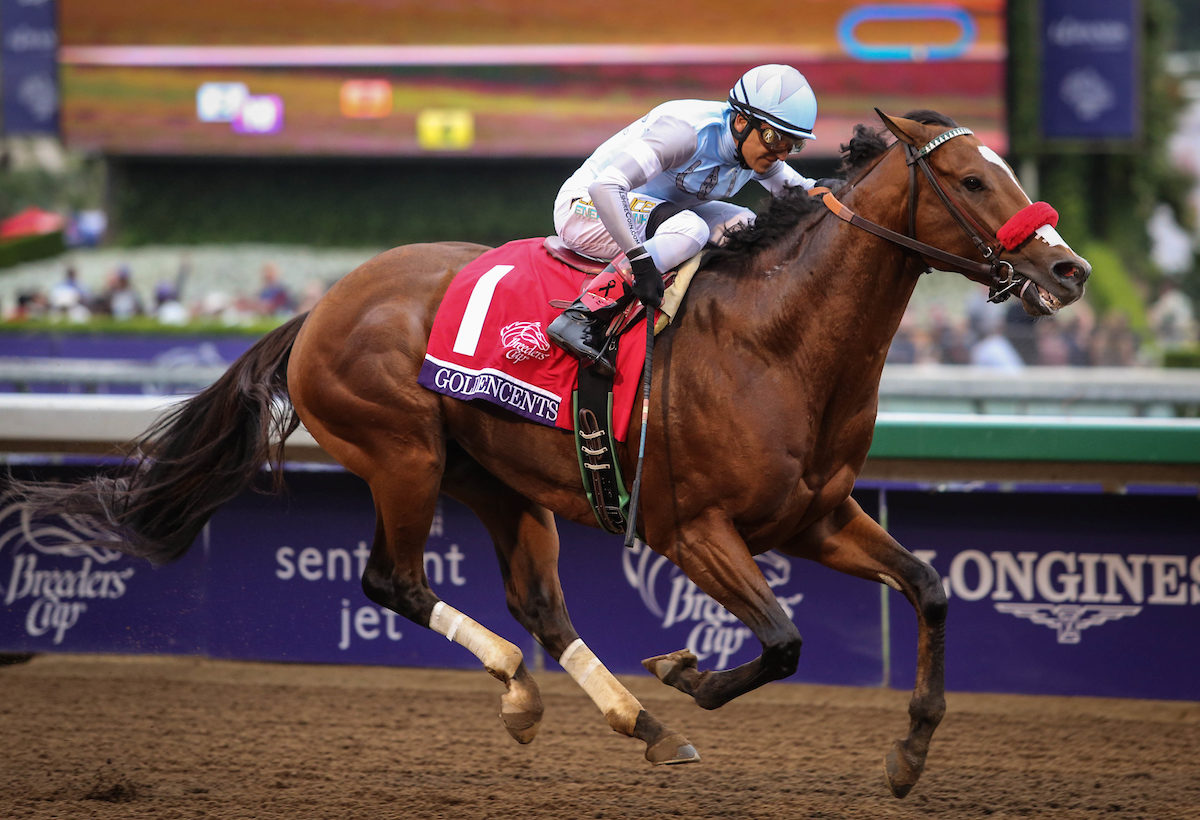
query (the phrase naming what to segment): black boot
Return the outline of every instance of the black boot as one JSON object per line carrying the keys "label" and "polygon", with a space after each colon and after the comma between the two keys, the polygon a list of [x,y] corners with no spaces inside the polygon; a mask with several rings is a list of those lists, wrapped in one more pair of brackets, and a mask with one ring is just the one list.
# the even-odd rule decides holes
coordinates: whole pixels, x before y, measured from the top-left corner
{"label": "black boot", "polygon": [[606,333],[608,325],[617,312],[625,306],[626,300],[621,300],[593,311],[587,307],[578,298],[548,326],[547,335],[555,343],[592,367],[598,375],[608,377],[616,374],[612,358],[612,351],[606,347],[607,339]]}

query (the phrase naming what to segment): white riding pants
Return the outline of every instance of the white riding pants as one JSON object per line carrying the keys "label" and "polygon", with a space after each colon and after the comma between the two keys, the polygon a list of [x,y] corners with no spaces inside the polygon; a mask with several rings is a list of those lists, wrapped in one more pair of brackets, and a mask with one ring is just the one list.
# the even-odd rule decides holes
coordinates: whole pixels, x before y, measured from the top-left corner
{"label": "white riding pants", "polygon": [[[754,221],[754,212],[748,209],[725,201],[705,202],[673,215],[661,224],[650,239],[646,238],[647,221],[651,212],[662,200],[635,194],[630,196],[630,210],[634,217],[634,234],[651,255],[660,271],[669,271],[696,254],[708,243],[722,244],[727,231]],[[591,202],[586,196],[573,198],[565,192],[556,200],[554,218],[556,232],[571,249],[594,258],[608,260],[622,252],[604,226]]]}

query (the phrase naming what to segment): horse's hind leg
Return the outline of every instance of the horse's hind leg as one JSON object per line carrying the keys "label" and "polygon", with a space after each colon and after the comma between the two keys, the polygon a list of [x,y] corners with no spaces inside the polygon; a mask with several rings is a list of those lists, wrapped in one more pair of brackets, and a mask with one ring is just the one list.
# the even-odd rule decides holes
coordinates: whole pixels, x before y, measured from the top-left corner
{"label": "horse's hind leg", "polygon": [[918,621],[918,652],[915,684],[909,707],[910,723],[907,737],[896,741],[887,758],[885,771],[890,788],[896,797],[905,797],[919,778],[924,768],[931,739],[945,712],[944,683],[944,627],[947,609],[947,597],[938,575],[930,566],[907,551],[861,509],[853,499],[849,499],[798,543],[779,549],[790,554],[809,558],[837,570],[891,586],[905,595],[915,609]]}
{"label": "horse's hind leg", "polygon": [[500,482],[463,453],[447,473],[444,484],[445,491],[469,506],[486,526],[493,539],[500,562],[510,612],[563,667],[599,707],[613,731],[642,740],[646,745],[645,758],[653,763],[679,763],[699,760],[699,755],[685,737],[668,729],[648,712],[588,648],[573,627],[566,608],[557,570],[559,543],[553,515]]}
{"label": "horse's hind leg", "polygon": [[429,585],[424,569],[424,547],[436,508],[438,486],[436,480],[420,486],[396,476],[439,475],[441,464],[417,465],[409,461],[370,482],[375,501],[377,517],[375,540],[362,580],[364,592],[373,601],[460,644],[476,655],[489,673],[506,685],[506,692],[502,697],[502,721],[511,735],[521,743],[529,743],[536,734],[543,710],[538,688],[525,666],[520,649],[438,598]]}

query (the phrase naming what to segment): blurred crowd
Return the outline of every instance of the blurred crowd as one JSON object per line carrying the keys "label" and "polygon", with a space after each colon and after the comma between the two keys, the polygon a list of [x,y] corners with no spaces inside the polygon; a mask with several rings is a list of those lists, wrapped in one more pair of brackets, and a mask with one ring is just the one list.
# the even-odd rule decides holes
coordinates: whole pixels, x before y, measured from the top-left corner
{"label": "blurred crowd", "polygon": [[1200,343],[1200,331],[1193,302],[1171,282],[1164,283],[1147,313],[1148,328],[1139,332],[1132,325],[1127,311],[1111,310],[1100,315],[1085,301],[1080,301],[1053,318],[1029,317],[1016,299],[994,306],[979,295],[958,317],[934,305],[921,320],[906,314],[889,351],[887,362],[894,364],[953,364],[972,365],[1002,370],[1017,370],[1027,366],[1082,366],[1117,367],[1156,364],[1164,351],[1188,348]]}
{"label": "blurred crowd", "polygon": [[[1148,308],[1146,329],[1136,330],[1123,310],[1098,315],[1085,301],[1074,304],[1054,318],[1036,319],[1027,315],[1015,299],[999,305],[988,304],[981,293],[966,305],[937,306],[907,312],[888,352],[889,364],[960,364],[1010,370],[1036,365],[1067,366],[1134,366],[1158,363],[1164,351],[1200,345],[1200,331],[1193,302],[1167,279]],[[285,318],[311,308],[327,288],[326,282],[310,281],[297,290],[289,286],[275,261],[262,263],[256,286],[236,295],[217,290],[197,293],[189,286],[190,266],[185,258],[174,277],[159,281],[145,294],[135,288],[129,265],[117,265],[107,276],[103,289],[91,291],[80,281],[75,267],[67,266],[60,281],[49,288],[20,294],[13,306],[6,305],[3,318],[9,321],[43,317],[83,323],[96,316],[121,320],[147,315],[167,324],[182,325],[195,321],[214,321],[231,326],[268,318]]]}
{"label": "blurred crowd", "polygon": [[61,280],[47,289],[36,289],[18,294],[14,305],[6,307],[4,317],[7,322],[33,318],[56,318],[71,322],[85,322],[98,316],[123,320],[145,316],[169,325],[183,325],[193,321],[216,321],[231,325],[242,324],[261,319],[287,317],[310,309],[326,288],[324,283],[312,280],[297,292],[286,283],[277,264],[269,260],[262,265],[256,290],[234,294],[212,289],[188,299],[190,267],[185,260],[174,277],[158,281],[148,294],[135,288],[129,265],[119,265],[108,273],[102,289],[92,290],[82,283],[74,266],[67,266]]}

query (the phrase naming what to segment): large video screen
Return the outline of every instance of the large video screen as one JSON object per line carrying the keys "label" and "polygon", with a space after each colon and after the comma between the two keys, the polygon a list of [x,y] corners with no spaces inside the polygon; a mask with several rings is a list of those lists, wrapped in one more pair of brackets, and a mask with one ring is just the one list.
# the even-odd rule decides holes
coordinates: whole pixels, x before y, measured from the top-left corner
{"label": "large video screen", "polygon": [[762,62],[793,64],[808,77],[820,104],[813,155],[834,156],[857,122],[874,121],[874,107],[895,115],[919,108],[935,109],[969,126],[997,151],[1007,150],[1004,92],[1006,50],[1004,0],[964,0],[954,3],[820,1],[751,9],[720,0],[651,7],[642,0],[609,0],[599,4],[536,0],[439,0],[206,0],[190,3],[155,0],[59,0],[61,127],[65,142],[73,148],[120,155],[579,157],[662,101],[679,98],[724,99],[739,74]]}

